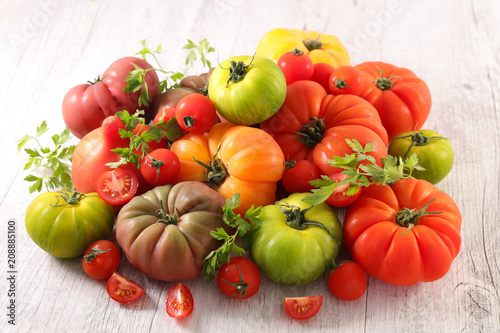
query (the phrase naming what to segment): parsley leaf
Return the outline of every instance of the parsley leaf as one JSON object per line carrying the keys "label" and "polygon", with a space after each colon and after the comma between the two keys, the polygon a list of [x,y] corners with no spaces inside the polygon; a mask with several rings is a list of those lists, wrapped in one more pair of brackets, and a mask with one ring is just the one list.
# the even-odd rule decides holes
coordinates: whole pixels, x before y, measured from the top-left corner
{"label": "parsley leaf", "polygon": [[[216,250],[209,253],[203,262],[203,266],[202,273],[207,283],[212,281],[216,272],[224,263],[229,262],[231,253],[237,255],[244,255],[250,246],[252,231],[260,227],[261,223],[259,217],[262,207],[254,208],[253,204],[246,212],[244,218],[239,214],[234,213],[234,209],[241,205],[240,197],[240,193],[236,193],[232,197],[227,199],[223,209],[223,222],[236,230],[233,235],[229,235],[223,227],[209,233],[216,239],[223,241],[223,244]],[[235,244],[236,237],[242,238],[242,247]]]}

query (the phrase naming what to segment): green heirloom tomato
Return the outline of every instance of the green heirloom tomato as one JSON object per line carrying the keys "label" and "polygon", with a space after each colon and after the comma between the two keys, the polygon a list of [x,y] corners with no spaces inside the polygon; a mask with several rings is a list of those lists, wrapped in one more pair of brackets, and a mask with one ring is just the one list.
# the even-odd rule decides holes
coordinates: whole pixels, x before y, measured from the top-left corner
{"label": "green heirloom tomato", "polygon": [[116,223],[116,237],[120,246],[133,266],[148,276],[159,280],[170,281],[192,280],[201,274],[204,258],[212,251],[216,249],[222,244],[209,233],[219,228],[225,228],[228,233],[232,229],[225,224],[222,217],[225,201],[224,197],[204,183],[195,181],[186,181],[172,185],[158,186],[140,196],[133,197],[120,211]]}
{"label": "green heirloom tomato", "polygon": [[210,77],[208,88],[208,95],[215,105],[218,112],[225,120],[240,125],[252,125],[257,124],[269,118],[277,112],[285,100],[286,90],[286,81],[283,72],[274,62],[266,58],[255,56],[235,56],[223,62],[214,69]]}
{"label": "green heirloom tomato", "polygon": [[403,133],[392,139],[387,151],[389,155],[405,159],[415,153],[417,155],[419,163],[426,170],[414,170],[411,175],[418,179],[423,179],[433,184],[435,184],[444,179],[451,169],[454,161],[454,155],[452,147],[448,139],[443,137],[435,131],[427,130],[419,130],[419,131]]}
{"label": "green heirloom tomato", "polygon": [[53,256],[61,258],[72,258],[82,255],[90,244],[99,239],[105,239],[109,237],[113,228],[115,217],[113,206],[105,202],[95,193],[84,194],[76,192],[62,191],[60,192],[48,192],[38,195],[29,205],[26,212],[25,223],[28,234],[38,246]]}
{"label": "green heirloom tomato", "polygon": [[332,266],[332,262],[337,256],[342,240],[342,227],[334,210],[331,206],[324,204],[312,206],[301,200],[310,193],[294,193],[287,198],[280,200],[276,204],[265,206],[262,210],[260,216],[262,223],[260,228],[256,229],[252,235],[251,254],[255,263],[264,275],[276,282],[287,285],[301,285],[309,283],[315,280],[328,269]]}

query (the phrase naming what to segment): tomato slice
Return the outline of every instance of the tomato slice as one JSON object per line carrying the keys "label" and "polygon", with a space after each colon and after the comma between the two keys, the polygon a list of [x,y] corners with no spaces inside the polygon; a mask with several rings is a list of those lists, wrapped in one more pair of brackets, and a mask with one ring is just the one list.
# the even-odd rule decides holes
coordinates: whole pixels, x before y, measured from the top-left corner
{"label": "tomato slice", "polygon": [[95,187],[98,194],[104,201],[112,205],[121,205],[127,203],[136,194],[138,186],[138,179],[133,170],[127,167],[121,166],[121,167],[102,173],[96,180],[96,185]]}
{"label": "tomato slice", "polygon": [[140,285],[116,272],[109,278],[106,287],[109,296],[114,300],[120,303],[129,303],[135,301],[141,297],[145,292],[145,291]]}
{"label": "tomato slice", "polygon": [[187,286],[181,283],[179,283],[170,289],[167,294],[166,299],[166,311],[169,316],[175,318],[183,318],[189,315],[193,312],[194,306],[194,302],[192,294]]}
{"label": "tomato slice", "polygon": [[284,303],[285,309],[287,313],[291,318],[299,320],[305,320],[310,318],[316,315],[319,311],[323,302],[323,298],[322,294],[317,296],[295,297],[288,297],[284,299]]}

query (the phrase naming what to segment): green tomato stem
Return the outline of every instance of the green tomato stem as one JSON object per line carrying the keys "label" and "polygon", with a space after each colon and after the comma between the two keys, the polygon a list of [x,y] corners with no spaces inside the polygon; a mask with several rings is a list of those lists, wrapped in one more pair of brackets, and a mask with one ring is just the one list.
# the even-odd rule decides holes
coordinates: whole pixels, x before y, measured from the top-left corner
{"label": "green tomato stem", "polygon": [[317,145],[321,141],[326,130],[326,127],[323,121],[323,119],[319,119],[315,117],[311,117],[308,124],[302,126],[300,132],[296,132],[296,136],[298,140],[302,142],[309,147],[313,147]]}
{"label": "green tomato stem", "polygon": [[397,212],[395,217],[396,221],[400,226],[409,228],[404,232],[402,236],[416,225],[418,224],[419,219],[423,216],[443,213],[444,211],[435,212],[427,211],[426,210],[432,201],[436,200],[433,199],[427,203],[419,210],[414,209],[410,209],[406,207]]}

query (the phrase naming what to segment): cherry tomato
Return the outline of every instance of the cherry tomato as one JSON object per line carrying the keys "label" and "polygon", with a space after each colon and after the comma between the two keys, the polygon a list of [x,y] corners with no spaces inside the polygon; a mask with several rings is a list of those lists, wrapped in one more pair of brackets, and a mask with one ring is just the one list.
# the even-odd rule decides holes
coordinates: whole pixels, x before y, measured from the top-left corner
{"label": "cherry tomato", "polygon": [[201,94],[189,94],[181,99],[176,106],[176,118],[180,126],[185,130],[192,133],[201,134],[208,131],[214,124],[217,118],[217,114],[216,109],[212,101],[208,97]]}
{"label": "cherry tomato", "polygon": [[142,160],[140,164],[140,172],[144,179],[148,184],[156,186],[170,184],[176,179],[180,171],[180,163],[179,159],[175,153],[168,149],[161,148],[153,151],[146,155]]}
{"label": "cherry tomato", "polygon": [[313,74],[310,80],[318,83],[326,90],[324,91],[329,91],[329,80],[332,73],[335,69],[334,67],[326,63],[323,62],[319,62],[314,64],[314,69]]}
{"label": "cherry tomato", "polygon": [[328,287],[331,293],[340,300],[350,301],[358,299],[365,293],[367,286],[367,277],[365,272],[361,266],[355,262],[351,261],[346,261],[340,263],[331,273],[328,279]]}
{"label": "cherry tomato", "polygon": [[109,278],[106,287],[109,296],[114,300],[120,303],[129,303],[137,300],[143,295],[145,291],[140,285],[116,272]]}
{"label": "cherry tomato", "polygon": [[245,257],[232,257],[229,262],[222,265],[217,276],[217,283],[220,290],[223,294],[229,297],[244,299],[248,298],[256,294],[260,287],[261,283],[261,276],[259,270],[252,260]]}
{"label": "cherry tomato", "polygon": [[[351,191],[357,190],[357,192],[352,194],[348,193],[349,188],[349,184],[344,184],[338,185],[328,199],[325,200],[325,202],[335,207],[345,207],[351,204],[360,196],[362,189],[361,187],[353,188]],[[329,178],[338,183],[347,178],[347,175],[340,173],[335,173],[328,176]]]}
{"label": "cherry tomato", "polygon": [[283,187],[290,193],[299,193],[308,192],[315,188],[309,182],[316,179],[320,177],[317,167],[311,161],[307,160],[299,160],[297,161],[286,162],[287,166],[283,173],[282,180]]}
{"label": "cherry tomato", "polygon": [[[170,107],[168,108],[164,108],[159,112],[158,112],[153,121],[153,124],[156,125],[161,122],[169,123],[167,122],[169,122],[171,118],[175,118],[176,112],[176,108],[174,107]],[[188,132],[181,128],[182,133],[183,134],[179,133],[181,135],[175,135],[175,140],[179,139]],[[175,121],[179,127],[180,127],[176,119]],[[164,139],[168,140],[168,139],[165,135]]]}
{"label": "cherry tomato", "polygon": [[278,59],[277,64],[282,71],[285,77],[287,85],[300,80],[307,80],[311,78],[313,74],[314,68],[313,62],[308,55],[297,49],[295,49],[291,52],[285,53]]}
{"label": "cherry tomato", "polygon": [[173,287],[167,292],[166,301],[166,311],[169,316],[175,318],[183,318],[190,315],[193,311],[194,307],[194,300],[191,292],[187,286],[181,283],[179,283]]}
{"label": "cherry tomato", "polygon": [[120,118],[114,115],[106,117],[102,123],[101,128],[107,144],[111,147],[115,148],[118,147],[124,147],[128,146],[130,142],[130,138],[122,138],[120,135],[120,129],[126,130],[125,126]]}
{"label": "cherry tomato", "polygon": [[335,69],[332,73],[329,79],[329,91],[334,95],[346,94],[350,94],[358,96],[364,91],[365,87],[365,79],[362,72],[355,67],[351,66],[342,66]]}
{"label": "cherry tomato", "polygon": [[87,275],[95,279],[108,279],[112,274],[118,270],[121,260],[121,254],[119,249],[115,244],[108,240],[97,240],[89,245],[82,259],[82,266]]}
{"label": "cherry tomato", "polygon": [[103,200],[112,205],[121,205],[127,203],[136,194],[138,187],[138,180],[137,176],[131,168],[124,166],[119,166],[121,167],[112,170],[106,171],[97,177],[95,186],[98,194]]}
{"label": "cherry tomato", "polygon": [[323,302],[323,298],[322,294],[317,296],[297,297],[289,297],[285,298],[284,303],[286,313],[293,319],[303,320],[308,319],[316,315],[319,311]]}

